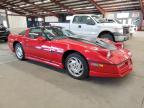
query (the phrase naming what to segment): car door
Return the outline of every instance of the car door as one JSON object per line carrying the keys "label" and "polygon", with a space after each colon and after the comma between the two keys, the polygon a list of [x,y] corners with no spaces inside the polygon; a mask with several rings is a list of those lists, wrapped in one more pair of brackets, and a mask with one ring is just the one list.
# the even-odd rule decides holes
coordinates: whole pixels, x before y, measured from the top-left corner
{"label": "car door", "polygon": [[27,52],[28,56],[34,58],[43,60],[48,61],[50,61],[51,56],[50,52],[51,42],[48,40],[46,38],[44,34],[45,33],[43,33],[41,28],[31,28],[29,32],[26,40],[26,44]]}
{"label": "car door", "polygon": [[73,20],[70,25],[70,30],[77,34],[82,34],[82,27],[80,26],[82,26],[80,22],[81,18],[81,16],[75,16],[73,19]]}
{"label": "car door", "polygon": [[81,25],[83,26],[81,26],[83,33],[82,31],[82,35],[86,35],[87,37],[91,36],[89,37],[95,37],[96,38],[98,30],[97,32],[97,29],[96,24],[94,20],[89,16],[82,16],[81,19]]}
{"label": "car door", "polygon": [[[79,34],[84,35],[82,36],[90,37],[88,36],[92,37],[90,36],[96,37],[97,34],[96,25],[95,21],[89,16],[78,16],[80,17],[75,17],[73,21],[73,25],[72,28],[75,29],[76,29],[76,33]],[[77,23],[77,26],[74,25],[74,23]]]}

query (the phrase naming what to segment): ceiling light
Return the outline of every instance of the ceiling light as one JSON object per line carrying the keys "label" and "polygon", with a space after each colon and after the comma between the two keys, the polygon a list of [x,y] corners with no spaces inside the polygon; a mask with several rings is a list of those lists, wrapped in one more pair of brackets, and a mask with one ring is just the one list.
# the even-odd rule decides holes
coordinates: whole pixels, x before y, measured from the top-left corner
{"label": "ceiling light", "polygon": [[33,4],[41,4],[43,2],[36,2]]}
{"label": "ceiling light", "polygon": [[42,2],[44,3],[51,2],[51,0],[46,0],[44,1]]}
{"label": "ceiling light", "polygon": [[93,6],[89,6],[91,7],[86,7],[87,9],[94,8]]}
{"label": "ceiling light", "polygon": [[19,7],[23,7],[30,6],[32,4],[28,4],[24,5],[20,5]]}

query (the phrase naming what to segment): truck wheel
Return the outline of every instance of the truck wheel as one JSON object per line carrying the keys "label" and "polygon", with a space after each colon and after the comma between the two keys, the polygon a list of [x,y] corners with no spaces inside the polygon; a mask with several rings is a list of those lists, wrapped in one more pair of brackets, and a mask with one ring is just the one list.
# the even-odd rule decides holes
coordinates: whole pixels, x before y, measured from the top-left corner
{"label": "truck wheel", "polygon": [[115,41],[113,35],[109,33],[104,33],[100,35],[100,38],[104,38],[108,39],[112,41]]}
{"label": "truck wheel", "polygon": [[88,75],[89,72],[88,65],[86,61],[80,54],[76,53],[74,53],[70,54],[66,59],[65,64],[66,69],[68,73],[72,78],[81,80],[87,78],[89,74]]}
{"label": "truck wheel", "polygon": [[21,44],[19,43],[18,42],[15,46],[15,51],[16,57],[20,60],[24,60],[25,58],[25,56],[23,48]]}

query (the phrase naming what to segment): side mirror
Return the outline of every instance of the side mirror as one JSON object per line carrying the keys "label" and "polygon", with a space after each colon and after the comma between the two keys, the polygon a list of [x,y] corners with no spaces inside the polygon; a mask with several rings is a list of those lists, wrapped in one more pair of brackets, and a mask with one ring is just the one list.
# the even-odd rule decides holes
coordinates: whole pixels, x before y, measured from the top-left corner
{"label": "side mirror", "polygon": [[36,39],[40,42],[42,42],[46,41],[46,38],[45,38],[41,36],[40,36]]}

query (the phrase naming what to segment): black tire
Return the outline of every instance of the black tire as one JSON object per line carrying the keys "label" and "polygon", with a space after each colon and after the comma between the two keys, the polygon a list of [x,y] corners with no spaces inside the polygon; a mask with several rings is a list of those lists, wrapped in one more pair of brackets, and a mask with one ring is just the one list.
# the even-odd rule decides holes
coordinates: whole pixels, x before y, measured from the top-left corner
{"label": "black tire", "polygon": [[104,33],[102,34],[98,37],[103,38],[104,38],[108,39],[112,41],[115,41],[113,35],[109,33]]}
{"label": "black tire", "polygon": [[[15,47],[15,53],[16,57],[20,60],[24,60],[25,59],[25,55],[22,45],[20,43],[16,43],[14,47]],[[18,50],[22,50],[21,51],[21,57],[18,53]],[[19,48],[20,49],[18,49],[18,48]]]}
{"label": "black tire", "polygon": [[[89,74],[89,70],[88,63],[86,61],[80,54],[76,53],[71,53],[73,54],[68,55],[67,59],[66,57],[65,65],[67,73],[73,78],[76,79],[80,80],[88,78]],[[76,58],[79,62],[79,63],[83,64],[79,67],[81,68],[84,69],[80,72],[82,73],[78,73],[81,75],[75,76],[77,75],[72,75],[75,73],[72,74],[71,70],[73,70],[68,68],[70,68],[69,63],[70,65],[69,61],[73,58]],[[79,66],[75,65],[76,66],[78,67]]]}

